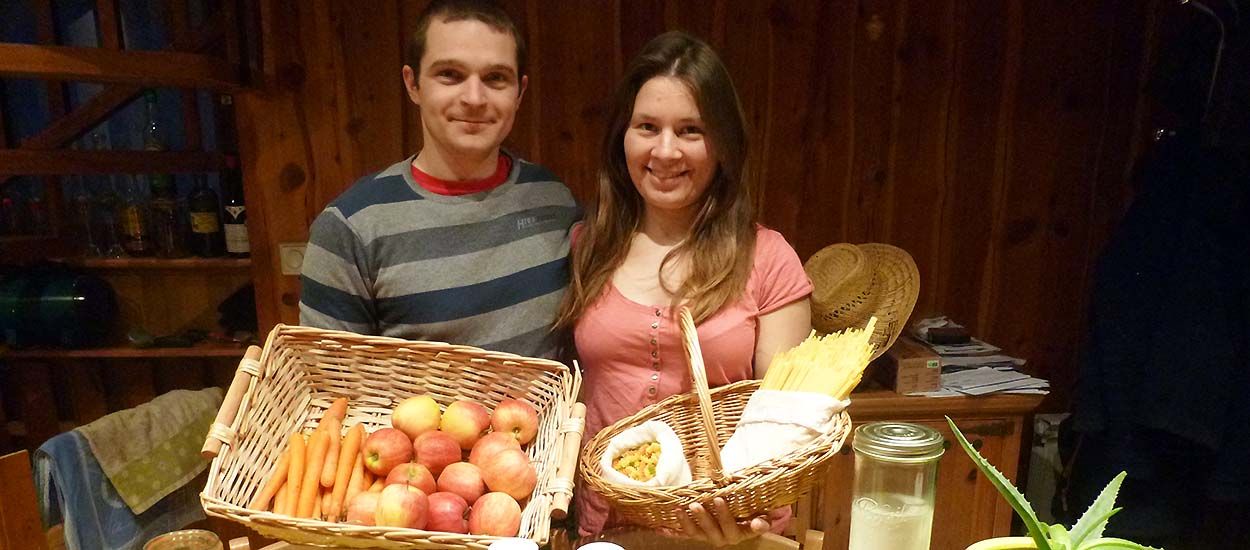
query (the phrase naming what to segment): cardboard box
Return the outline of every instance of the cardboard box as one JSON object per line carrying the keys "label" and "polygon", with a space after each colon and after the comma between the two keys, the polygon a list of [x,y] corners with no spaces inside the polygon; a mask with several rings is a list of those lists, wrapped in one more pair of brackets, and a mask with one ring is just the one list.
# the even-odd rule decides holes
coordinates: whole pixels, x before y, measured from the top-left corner
{"label": "cardboard box", "polygon": [[940,376],[941,372],[939,356],[925,345],[905,336],[900,336],[888,351],[874,362],[874,368],[879,381],[899,394],[906,394],[939,390],[941,386]]}

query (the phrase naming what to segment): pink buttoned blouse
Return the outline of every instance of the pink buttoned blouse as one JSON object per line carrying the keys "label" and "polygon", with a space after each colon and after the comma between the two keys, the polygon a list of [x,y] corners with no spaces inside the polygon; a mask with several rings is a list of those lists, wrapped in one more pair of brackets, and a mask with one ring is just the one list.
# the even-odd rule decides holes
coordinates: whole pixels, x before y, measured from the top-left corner
{"label": "pink buttoned blouse", "polygon": [[[585,440],[613,422],[672,395],[690,391],[690,377],[675,311],[666,304],[641,304],[628,299],[610,283],[603,295],[586,309],[574,328],[575,343],[584,375],[583,398],[587,408]],[[752,378],[758,318],[811,294],[812,286],[795,251],[778,232],[759,226],[752,271],[741,299],[725,306],[697,326],[709,384],[714,387]],[[579,530],[585,535],[601,532],[608,520],[608,503],[583,487],[577,494]]]}

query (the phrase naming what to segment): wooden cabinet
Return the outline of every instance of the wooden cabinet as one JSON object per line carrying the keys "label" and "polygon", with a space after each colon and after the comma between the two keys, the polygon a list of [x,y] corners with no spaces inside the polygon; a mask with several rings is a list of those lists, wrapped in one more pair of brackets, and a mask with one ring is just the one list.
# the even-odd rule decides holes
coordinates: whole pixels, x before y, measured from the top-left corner
{"label": "wooden cabinet", "polygon": [[[1013,516],[1011,508],[958,445],[943,417],[949,415],[969,440],[984,456],[1010,479],[1016,480],[1021,451],[1025,446],[1028,417],[1041,401],[1041,396],[994,395],[977,398],[933,398],[903,397],[888,391],[870,390],[852,395],[851,416],[855,425],[884,420],[913,422],[937,429],[948,439],[947,451],[940,461],[931,547],[935,550],[962,550],[975,541],[1009,534]],[[851,490],[854,473],[854,455],[849,439],[833,461],[825,482],[813,495],[815,510],[814,527],[824,531],[824,550],[845,549],[849,538]]]}

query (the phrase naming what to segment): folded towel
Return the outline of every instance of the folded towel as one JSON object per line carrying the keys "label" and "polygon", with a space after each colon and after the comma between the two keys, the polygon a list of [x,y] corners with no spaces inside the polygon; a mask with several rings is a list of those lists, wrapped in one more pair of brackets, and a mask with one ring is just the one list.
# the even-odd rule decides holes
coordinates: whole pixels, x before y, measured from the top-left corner
{"label": "folded towel", "polygon": [[42,519],[45,529],[62,522],[67,550],[123,550],[140,548],[145,541],[160,534],[179,529],[205,518],[198,496],[200,488],[189,484],[160,500],[143,513],[136,515],[122,500],[105,475],[82,434],[75,430],[57,435],[43,444],[34,454],[34,474]]}
{"label": "folded towel", "polygon": [[203,471],[209,463],[198,454],[223,399],[223,391],[216,387],[197,391],[177,390],[166,393],[143,405],[107,415],[78,429],[86,439],[99,464],[118,494],[135,514],[140,514],[162,498],[184,485]]}

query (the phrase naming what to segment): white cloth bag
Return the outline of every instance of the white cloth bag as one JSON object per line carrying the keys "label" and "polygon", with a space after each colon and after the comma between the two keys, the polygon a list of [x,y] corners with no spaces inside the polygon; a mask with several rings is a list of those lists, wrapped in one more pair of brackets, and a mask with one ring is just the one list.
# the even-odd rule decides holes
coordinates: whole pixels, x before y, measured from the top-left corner
{"label": "white cloth bag", "polygon": [[[672,428],[664,422],[652,420],[626,430],[609,441],[608,446],[601,459],[601,470],[605,479],[617,484],[655,487],[688,484],[692,479],[692,474],[684,453],[681,442]],[[649,481],[638,481],[616,470],[612,464],[619,455],[628,450],[653,441],[660,444],[661,449],[656,468],[656,475]]]}
{"label": "white cloth bag", "polygon": [[845,409],[850,404],[850,400],[838,400],[826,394],[817,393],[760,389],[752,394],[733,434],[726,443],[721,454],[724,472],[729,475],[770,459],[786,455],[829,431],[832,427],[834,415]]}

